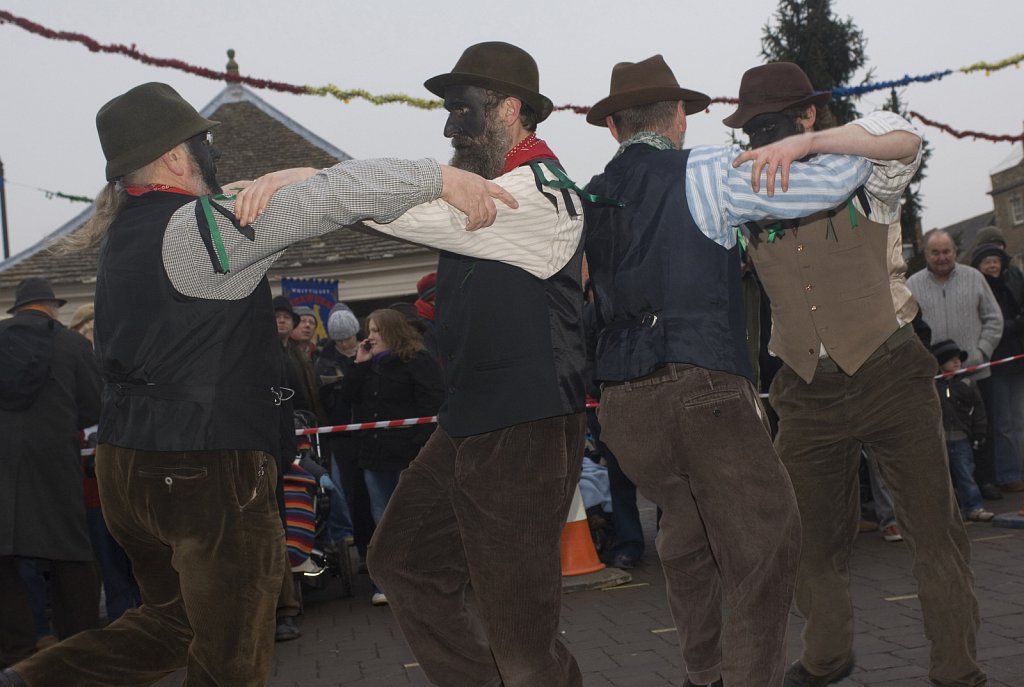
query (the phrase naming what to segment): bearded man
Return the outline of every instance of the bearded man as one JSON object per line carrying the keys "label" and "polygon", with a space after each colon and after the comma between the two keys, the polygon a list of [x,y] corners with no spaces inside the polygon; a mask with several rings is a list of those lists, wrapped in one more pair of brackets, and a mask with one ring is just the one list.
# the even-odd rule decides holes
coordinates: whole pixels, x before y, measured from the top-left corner
{"label": "bearded man", "polygon": [[[582,330],[582,208],[573,185],[535,129],[552,111],[552,102],[540,93],[538,68],[530,54],[506,42],[488,42],[467,47],[452,71],[429,79],[424,86],[443,99],[449,115],[443,132],[455,149],[451,164],[490,178],[516,198],[518,209],[497,208],[496,231],[465,232],[447,202],[428,202],[386,224],[366,223],[381,232],[441,249],[437,273],[435,325],[446,390],[437,429],[402,476],[371,543],[368,560],[371,575],[385,594],[417,659],[433,684],[454,687],[578,687],[582,678],[575,660],[557,637],[561,593],[559,539],[581,470],[584,441],[584,346]],[[249,200],[255,212],[293,172],[257,180],[260,191]],[[477,618],[466,607],[468,585],[472,584]]]}
{"label": "bearded man", "polygon": [[[525,51],[506,43],[491,42],[468,47],[451,72],[428,80],[425,87],[443,98],[449,115],[443,131],[455,150],[450,164],[495,180],[517,198],[520,209],[497,216],[500,230],[461,235],[487,245],[455,246],[441,253],[437,272],[435,329],[447,390],[437,430],[404,474],[370,546],[370,573],[386,593],[406,638],[433,684],[463,687],[580,686],[580,668],[557,636],[561,597],[559,540],[581,467],[584,439],[584,350],[582,330],[582,211],[577,197],[558,181],[565,178],[553,153],[534,131],[550,113],[553,103],[540,93],[537,65]],[[449,221],[443,208],[426,206],[391,223],[404,236]],[[466,592],[472,583],[478,619],[467,613]]]}
{"label": "bearded man", "polygon": [[429,161],[375,160],[342,162],[282,191],[250,227],[237,221],[256,214],[219,197],[211,129],[215,127],[168,85],[148,82],[104,104],[95,118],[109,182],[98,198],[96,214],[78,234],[82,244],[102,238],[96,287],[96,348],[105,381],[95,468],[108,527],[132,560],[144,603],[103,629],[83,632],[0,673],[0,687],[150,684],[184,666],[187,685],[265,685],[273,652],[275,607],[285,566],[283,535],[274,496],[280,438],[281,362],[266,271],[289,244],[371,217],[386,221],[418,203],[445,196],[467,212],[468,227],[482,226],[494,216],[492,195],[512,201],[501,189],[473,175]]}

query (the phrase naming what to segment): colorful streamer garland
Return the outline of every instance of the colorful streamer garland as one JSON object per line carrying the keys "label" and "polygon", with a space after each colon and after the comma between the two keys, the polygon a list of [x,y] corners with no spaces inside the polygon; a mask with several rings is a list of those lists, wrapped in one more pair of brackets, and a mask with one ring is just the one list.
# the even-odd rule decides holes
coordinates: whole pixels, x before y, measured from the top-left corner
{"label": "colorful streamer garland", "polygon": [[[420,109],[431,110],[440,108],[444,104],[439,100],[414,97],[399,93],[376,95],[362,89],[343,89],[333,84],[321,86],[299,85],[244,76],[234,72],[220,72],[189,64],[181,60],[153,57],[138,50],[135,45],[103,44],[81,33],[53,30],[0,9],[0,24],[11,23],[29,32],[51,39],[80,43],[91,51],[120,54],[149,65],[175,69],[208,79],[244,84],[254,88],[267,89],[296,94],[325,96],[329,94],[345,104],[358,99],[377,105],[400,103]],[[937,81],[956,72],[949,69],[913,77],[905,74],[902,78],[850,87],[836,87],[831,92],[834,98],[856,97],[866,93],[919,83]],[[956,130],[948,125],[936,122],[915,112],[909,113],[925,124],[958,138],[980,139],[996,142],[1013,142],[1024,141],[1024,135],[995,135],[982,132]],[[1019,54],[994,63],[983,61],[954,70],[966,74],[982,71],[987,75],[1011,66],[1019,68],[1024,59],[1024,54]],[[590,107],[569,104],[553,107],[554,111],[570,111],[577,114],[586,114]],[[737,104],[737,98],[717,97],[711,100],[711,104]],[[82,200],[80,196],[69,196],[56,192],[57,197],[66,197],[71,200]]]}

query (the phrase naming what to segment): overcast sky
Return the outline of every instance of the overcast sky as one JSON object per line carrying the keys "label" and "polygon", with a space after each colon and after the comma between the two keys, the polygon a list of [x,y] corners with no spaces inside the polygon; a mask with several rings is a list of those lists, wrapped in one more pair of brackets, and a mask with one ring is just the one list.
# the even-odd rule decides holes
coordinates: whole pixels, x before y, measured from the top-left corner
{"label": "overcast sky", "polygon": [[[527,49],[539,62],[542,92],[556,103],[590,105],[607,94],[611,66],[662,52],[683,86],[718,96],[734,97],[744,70],[759,63],[761,30],[777,8],[775,0],[630,2],[597,0],[581,3],[529,0],[506,3],[466,0],[348,2],[339,0],[217,2],[192,0],[158,3],[103,0],[0,0],[0,8],[52,29],[82,33],[102,43],[134,44],[141,52],[218,70],[225,68],[227,48],[235,48],[242,75],[297,84],[322,85],[431,97],[421,84],[427,78],[450,70],[466,45],[488,40],[506,40]],[[200,110],[222,90],[224,84],[170,69],[147,66],[122,55],[89,52],[83,45],[46,39],[7,23],[0,26],[0,154],[5,170],[8,221],[13,253],[33,244],[83,210],[85,205],[47,197],[33,187],[92,197],[103,183],[103,159],[94,128],[95,110],[112,97],[144,81],[166,81]],[[1024,1],[1008,0],[958,3],[955,14],[933,0],[838,0],[832,4],[838,17],[851,17],[866,36],[869,65],[879,81],[1001,60],[1023,52]],[[356,158],[391,156],[448,160],[451,150],[442,134],[445,113],[397,105],[382,106],[257,90],[260,97]],[[1017,136],[1024,125],[1024,71],[1012,67],[992,74],[953,74],[937,82],[907,86],[900,92],[912,110],[956,128]],[[935,150],[922,186],[925,230],[991,210],[989,173],[1023,145],[959,139],[915,121]],[[580,185],[601,169],[616,149],[608,131],[587,125],[583,116],[561,111],[542,124],[540,130]],[[720,122],[733,108],[717,105],[688,119],[687,146],[727,142],[729,132]],[[862,113],[880,107],[889,93],[881,90],[860,99]]]}

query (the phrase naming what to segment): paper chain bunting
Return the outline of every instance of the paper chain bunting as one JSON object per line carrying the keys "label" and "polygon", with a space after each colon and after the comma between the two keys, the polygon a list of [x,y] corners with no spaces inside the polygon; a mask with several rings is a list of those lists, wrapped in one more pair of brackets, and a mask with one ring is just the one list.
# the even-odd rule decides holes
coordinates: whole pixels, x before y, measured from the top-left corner
{"label": "paper chain bunting", "polygon": [[[175,69],[208,79],[244,84],[251,87],[305,95],[332,96],[346,104],[356,99],[379,105],[399,103],[425,110],[439,109],[443,103],[439,100],[414,97],[399,93],[376,95],[362,89],[343,89],[332,84],[321,86],[299,85],[244,76],[234,72],[221,72],[189,64],[181,60],[153,57],[138,50],[135,44],[103,44],[84,34],[51,29],[0,9],[0,24],[11,23],[27,31],[49,39],[80,43],[91,51],[120,54],[149,65]],[[1024,59],[1024,54],[1019,54],[994,63],[980,62],[954,70],[948,69],[918,76],[904,75],[902,78],[850,87],[833,88],[831,92],[834,98],[854,97],[870,92],[889,89],[916,83],[926,83],[940,80],[956,72],[967,74],[982,71],[987,75],[1011,66],[1018,68]],[[959,138],[969,138],[1000,142],[1016,142],[1024,140],[1024,135],[996,135],[972,131],[960,131],[911,111],[911,115],[927,125]],[[575,105],[560,105],[553,110],[586,114],[590,107]],[[736,98],[716,97],[711,100],[711,104],[737,104]]]}

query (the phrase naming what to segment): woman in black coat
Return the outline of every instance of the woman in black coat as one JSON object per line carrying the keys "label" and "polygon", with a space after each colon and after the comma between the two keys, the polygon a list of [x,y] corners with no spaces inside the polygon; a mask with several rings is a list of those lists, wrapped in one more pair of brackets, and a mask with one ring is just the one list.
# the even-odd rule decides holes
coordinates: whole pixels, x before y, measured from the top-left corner
{"label": "woman in black coat", "polygon": [[[434,360],[425,350],[422,338],[401,313],[390,309],[381,309],[370,314],[367,321],[368,337],[361,343],[353,365],[342,382],[341,395],[353,405],[353,422],[369,422],[431,416],[436,414],[443,400],[443,385],[440,371]],[[378,523],[398,482],[400,472],[406,468],[432,433],[434,424],[427,424],[394,429],[360,431],[356,434],[353,442],[369,493],[374,521]]]}

